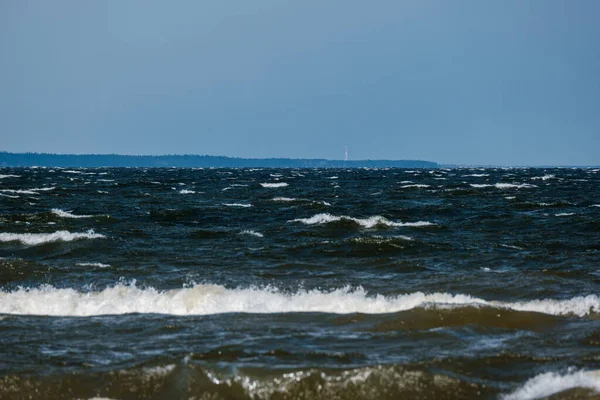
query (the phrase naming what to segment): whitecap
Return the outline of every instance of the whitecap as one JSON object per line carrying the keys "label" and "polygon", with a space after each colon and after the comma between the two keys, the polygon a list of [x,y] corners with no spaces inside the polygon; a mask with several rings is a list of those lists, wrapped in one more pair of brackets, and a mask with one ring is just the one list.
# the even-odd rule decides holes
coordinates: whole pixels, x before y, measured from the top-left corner
{"label": "whitecap", "polygon": [[555,178],[555,175],[551,174],[546,174],[546,175],[539,177],[533,177],[530,179],[535,180],[542,180],[544,181]]}
{"label": "whitecap", "polygon": [[0,189],[0,192],[8,193],[27,194],[34,195],[38,195],[40,191],[50,191],[55,189],[55,187],[45,187],[41,188],[23,189]]}
{"label": "whitecap", "polygon": [[496,183],[494,184],[470,184],[471,187],[478,188],[483,188],[494,187],[499,189],[503,189],[518,188],[518,189],[525,188],[534,188],[538,186],[530,184],[522,183],[524,184],[504,183]]}
{"label": "whitecap", "polygon": [[95,233],[93,229],[86,232],[80,233],[74,233],[64,230],[58,231],[51,233],[0,233],[0,242],[19,242],[25,245],[33,246],[62,241],[66,242],[83,239],[88,239],[105,238],[104,235]]}
{"label": "whitecap", "polygon": [[110,265],[109,264],[97,263],[89,263],[86,262],[82,263],[76,263],[77,266],[89,267],[106,268],[110,267]]}
{"label": "whitecap", "polygon": [[264,235],[262,233],[251,230],[244,230],[240,232],[240,234],[245,235],[249,235],[257,237],[264,237]]}
{"label": "whitecap", "polygon": [[288,186],[288,183],[282,182],[278,182],[276,183],[260,183],[261,186],[265,188],[275,188],[284,187]]}
{"label": "whitecap", "polygon": [[79,219],[80,218],[89,218],[93,216],[91,215],[76,215],[66,211],[59,209],[55,209],[57,208],[51,210],[54,214],[60,217],[67,218]]}
{"label": "whitecap", "polygon": [[361,287],[354,288],[346,287],[329,290],[312,289],[308,290],[301,289],[294,292],[285,292],[272,287],[259,288],[255,287],[228,289],[221,285],[199,284],[189,287],[162,291],[150,287],[140,288],[132,284],[117,284],[99,291],[92,292],[80,291],[70,288],[56,288],[47,284],[37,288],[20,288],[13,291],[0,291],[0,313],[26,315],[79,316],[137,313],[151,313],[181,315],[203,315],[227,313],[268,313],[319,312],[340,314],[355,313],[376,314],[400,312],[416,308],[446,307],[489,307],[542,313],[554,315],[576,315],[582,317],[593,312],[600,313],[600,299],[595,295],[582,296],[564,300],[543,299],[520,302],[489,301],[463,294],[417,292],[392,296],[378,294],[370,295]]}
{"label": "whitecap", "polygon": [[280,197],[276,197],[270,200],[277,202],[293,202],[298,200],[296,198]]}
{"label": "whitecap", "polygon": [[19,175],[8,174],[4,175],[0,174],[0,179],[11,178],[18,178],[21,176]]}
{"label": "whitecap", "polygon": [[241,207],[245,208],[252,207],[252,204],[238,203],[223,203],[223,205],[230,207]]}
{"label": "whitecap", "polygon": [[181,194],[195,194],[196,192],[192,190],[184,189],[182,189],[178,192]]}
{"label": "whitecap", "polygon": [[407,184],[409,185],[404,185],[400,187],[402,188],[425,188],[430,187],[430,185],[424,184]]}
{"label": "whitecap", "polygon": [[564,375],[554,372],[548,372],[540,374],[530,379],[522,386],[510,394],[502,396],[501,399],[506,400],[531,400],[550,397],[555,394],[576,388],[581,388],[590,389],[600,393],[600,370],[587,371],[581,370],[577,370],[571,366]]}
{"label": "whitecap", "polygon": [[490,175],[488,174],[476,174],[475,173],[471,174],[463,175],[463,177],[487,177]]}
{"label": "whitecap", "polygon": [[571,216],[576,214],[574,213],[558,213],[554,215],[558,217],[567,216]]}
{"label": "whitecap", "polygon": [[435,225],[430,222],[423,221],[413,222],[406,222],[406,223],[390,221],[384,217],[379,215],[366,218],[356,218],[348,216],[337,216],[326,213],[321,213],[308,218],[301,218],[292,220],[287,222],[300,222],[307,225],[324,224],[345,220],[352,221],[365,228],[372,228],[376,226],[401,227],[408,226],[417,227]]}

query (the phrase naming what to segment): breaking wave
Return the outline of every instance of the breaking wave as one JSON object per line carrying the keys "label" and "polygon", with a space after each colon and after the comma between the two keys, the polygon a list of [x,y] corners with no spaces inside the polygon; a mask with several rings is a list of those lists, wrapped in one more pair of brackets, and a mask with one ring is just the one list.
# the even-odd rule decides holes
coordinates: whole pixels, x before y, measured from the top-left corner
{"label": "breaking wave", "polygon": [[56,208],[51,210],[53,214],[54,214],[60,217],[67,218],[79,219],[82,218],[89,218],[93,216],[91,215],[76,215],[66,211],[60,209],[56,209]]}
{"label": "breaking wave", "polygon": [[317,214],[309,218],[301,218],[292,220],[287,222],[300,222],[307,225],[324,224],[341,221],[351,221],[365,228],[373,228],[377,226],[398,227],[418,227],[435,225],[433,223],[425,221],[409,222],[404,223],[391,221],[382,216],[373,216],[366,218],[356,218],[348,216],[337,216],[326,213],[320,213],[322,214]]}
{"label": "breaking wave", "polygon": [[265,188],[273,188],[284,187],[288,186],[288,183],[282,182],[278,182],[276,183],[260,183],[261,186]]}
{"label": "breaking wave", "polygon": [[327,291],[316,289],[284,292],[272,287],[260,288],[255,287],[228,289],[221,285],[201,284],[190,287],[162,291],[152,288],[140,288],[132,284],[117,284],[96,292],[82,292],[69,288],[57,288],[47,285],[36,288],[20,288],[14,291],[0,291],[0,313],[24,315],[85,316],[136,313],[150,313],[180,315],[203,315],[227,313],[269,313],[318,312],[339,314],[358,313],[372,314],[393,313],[421,307],[488,307],[540,313],[554,315],[574,315],[582,317],[589,314],[600,312],[600,298],[595,295],[582,296],[564,300],[543,299],[520,302],[489,301],[463,294],[433,293],[429,294],[418,292],[396,296],[370,295],[361,287],[355,288],[346,287]]}
{"label": "breaking wave", "polygon": [[478,188],[483,188],[494,187],[500,189],[508,189],[515,188],[519,189],[524,188],[535,188],[538,186],[524,183],[522,184],[500,183],[496,183],[494,184],[470,184],[471,187]]}
{"label": "breaking wave", "polygon": [[245,208],[252,207],[252,204],[238,203],[223,203],[223,205],[230,207],[241,207]]}
{"label": "breaking wave", "polygon": [[83,233],[74,233],[64,230],[58,231],[51,233],[0,233],[0,242],[19,242],[25,245],[33,246],[56,242],[68,242],[76,240],[87,239],[105,238],[104,235],[96,233],[91,229]]}
{"label": "breaking wave", "polygon": [[249,235],[257,237],[264,237],[264,235],[262,233],[251,230],[244,230],[240,232],[240,234],[247,235]]}
{"label": "breaking wave", "polygon": [[501,397],[502,400],[530,400],[550,397],[555,394],[568,390],[578,388],[590,389],[600,393],[600,370],[590,371],[575,370],[571,368],[563,375],[553,372],[549,372],[538,375],[530,379],[521,387],[512,393]]}

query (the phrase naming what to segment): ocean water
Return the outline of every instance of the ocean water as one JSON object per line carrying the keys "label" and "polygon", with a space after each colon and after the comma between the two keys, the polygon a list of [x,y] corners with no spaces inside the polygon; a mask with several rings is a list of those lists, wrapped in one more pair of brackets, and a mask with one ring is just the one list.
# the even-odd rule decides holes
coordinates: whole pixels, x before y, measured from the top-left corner
{"label": "ocean water", "polygon": [[91,399],[471,399],[600,398],[600,173],[598,169],[451,169],[422,170],[379,169],[121,169],[0,168],[0,399]]}

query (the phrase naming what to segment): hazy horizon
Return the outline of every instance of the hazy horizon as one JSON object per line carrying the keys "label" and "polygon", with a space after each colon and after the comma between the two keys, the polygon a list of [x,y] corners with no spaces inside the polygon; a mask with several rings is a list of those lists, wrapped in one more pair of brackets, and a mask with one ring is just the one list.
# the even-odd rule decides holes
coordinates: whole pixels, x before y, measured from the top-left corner
{"label": "hazy horizon", "polygon": [[569,2],[564,0],[488,3],[466,0],[449,3],[438,0],[375,3],[316,1],[286,4],[271,0],[226,3],[182,1],[176,4],[137,0],[83,3],[71,0],[59,0],[50,3],[33,1],[3,2],[0,7],[0,151],[18,152],[147,155],[170,154],[201,154],[247,158],[296,158],[343,159],[346,145],[351,160],[427,160],[444,164],[516,166],[600,165],[600,86],[599,3],[592,0]]}

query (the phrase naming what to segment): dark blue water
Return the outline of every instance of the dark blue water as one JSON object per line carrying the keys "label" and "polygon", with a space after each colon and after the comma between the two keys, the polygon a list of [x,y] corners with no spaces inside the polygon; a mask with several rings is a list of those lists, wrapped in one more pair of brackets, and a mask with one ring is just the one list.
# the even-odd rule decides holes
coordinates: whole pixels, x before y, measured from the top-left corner
{"label": "dark blue water", "polygon": [[591,398],[600,392],[600,172],[594,169],[461,169],[413,170],[389,169],[100,169],[0,168],[0,398],[253,399],[544,398]]}

